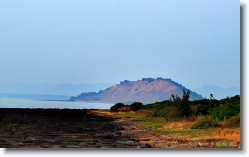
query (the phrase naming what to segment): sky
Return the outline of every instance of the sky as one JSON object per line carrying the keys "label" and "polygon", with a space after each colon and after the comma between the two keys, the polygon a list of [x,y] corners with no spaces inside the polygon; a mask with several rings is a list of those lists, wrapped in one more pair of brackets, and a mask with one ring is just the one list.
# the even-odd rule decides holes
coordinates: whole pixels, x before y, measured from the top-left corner
{"label": "sky", "polygon": [[30,83],[42,83],[47,82],[56,84],[63,83],[79,84],[84,83],[118,83],[124,80],[140,80],[145,77],[157,77],[170,78],[190,89],[196,89],[206,85],[219,86],[223,88],[234,87],[240,87],[240,1],[230,0],[152,0],[69,0],[44,0],[40,1],[26,0],[0,0],[0,85],[17,82]]}

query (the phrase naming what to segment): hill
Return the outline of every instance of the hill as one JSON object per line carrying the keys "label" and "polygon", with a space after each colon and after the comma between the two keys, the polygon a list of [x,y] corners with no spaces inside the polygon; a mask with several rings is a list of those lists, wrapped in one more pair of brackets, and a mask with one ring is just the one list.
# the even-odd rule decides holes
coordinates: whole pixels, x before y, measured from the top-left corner
{"label": "hill", "polygon": [[[76,97],[71,97],[70,101],[90,101],[113,102],[117,102],[130,103],[134,102],[151,103],[159,101],[168,100],[171,96],[171,94],[175,94],[181,97],[182,97],[183,91],[184,89],[185,91],[190,90],[179,84],[171,80],[172,79],[164,79],[160,77],[161,78],[144,78],[141,80],[133,81],[125,80],[121,82],[115,86],[110,87],[104,90],[99,91],[98,93],[94,92],[82,93]],[[190,92],[190,100],[195,100],[202,99],[202,96],[194,92]]]}

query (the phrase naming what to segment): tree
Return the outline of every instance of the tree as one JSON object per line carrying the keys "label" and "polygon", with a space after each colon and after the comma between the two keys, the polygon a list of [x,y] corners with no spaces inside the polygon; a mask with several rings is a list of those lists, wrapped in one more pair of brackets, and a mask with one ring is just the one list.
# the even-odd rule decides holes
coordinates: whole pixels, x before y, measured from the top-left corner
{"label": "tree", "polygon": [[210,94],[210,100],[214,100],[213,94]]}
{"label": "tree", "polygon": [[179,96],[172,94],[170,100],[172,102],[172,106],[175,106],[177,109],[177,113],[173,115],[177,115],[178,117],[178,118],[186,116],[189,116],[191,113],[189,98],[190,96],[190,91],[189,89],[186,93],[183,89],[183,95],[182,100]]}
{"label": "tree", "polygon": [[180,117],[187,116],[189,116],[191,114],[190,103],[189,99],[190,97],[190,91],[189,89],[186,93],[183,89],[183,97],[180,104],[179,109],[179,113]]}
{"label": "tree", "polygon": [[110,108],[110,112],[118,112],[118,110],[116,110],[122,107],[127,106],[125,104],[121,103],[117,103]]}
{"label": "tree", "polygon": [[133,103],[132,103],[130,107],[132,111],[135,111],[136,112],[142,108],[143,104],[140,102],[135,102]]}

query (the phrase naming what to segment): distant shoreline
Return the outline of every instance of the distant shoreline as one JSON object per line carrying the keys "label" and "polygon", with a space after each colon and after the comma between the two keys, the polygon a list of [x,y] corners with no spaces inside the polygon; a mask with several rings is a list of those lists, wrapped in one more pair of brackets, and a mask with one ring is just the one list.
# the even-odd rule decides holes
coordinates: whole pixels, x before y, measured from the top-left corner
{"label": "distant shoreline", "polygon": [[71,101],[67,100],[45,99],[46,100],[38,99],[19,98],[0,98],[0,108],[43,108],[47,108],[51,109],[55,108],[64,109],[62,108],[77,109],[111,109],[109,108],[115,104],[113,103],[99,102]]}

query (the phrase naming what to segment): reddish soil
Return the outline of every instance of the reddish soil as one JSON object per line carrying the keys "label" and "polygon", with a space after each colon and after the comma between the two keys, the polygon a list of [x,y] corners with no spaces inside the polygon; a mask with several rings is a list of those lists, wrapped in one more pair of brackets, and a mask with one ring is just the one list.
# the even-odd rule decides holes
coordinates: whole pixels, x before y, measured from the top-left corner
{"label": "reddish soil", "polygon": [[185,126],[188,126],[194,123],[194,122],[181,121],[179,122],[173,122],[169,124],[164,125],[165,130],[166,129],[177,128],[181,128]]}
{"label": "reddish soil", "polygon": [[[216,143],[217,143],[217,147],[222,146],[222,143],[224,146],[228,146],[230,148],[239,148],[240,146],[240,129],[238,128],[230,129],[232,128],[221,128],[221,129],[215,132],[211,135],[206,135],[194,138],[186,138],[190,141],[197,141],[205,143],[209,143],[210,146],[211,142]],[[178,122],[180,121],[176,122],[173,122],[169,124],[164,125],[164,128],[167,129],[185,129],[190,127],[194,122],[182,121]]]}

